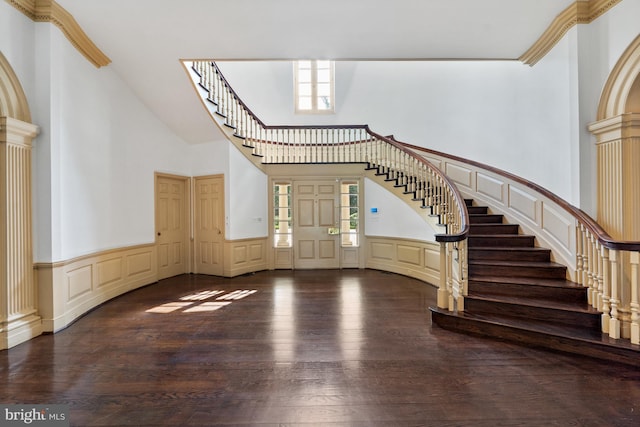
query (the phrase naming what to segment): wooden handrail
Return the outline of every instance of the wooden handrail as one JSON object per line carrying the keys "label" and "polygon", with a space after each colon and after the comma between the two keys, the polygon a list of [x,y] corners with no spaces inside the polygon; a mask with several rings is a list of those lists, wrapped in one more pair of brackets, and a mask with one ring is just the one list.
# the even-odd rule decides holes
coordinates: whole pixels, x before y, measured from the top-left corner
{"label": "wooden handrail", "polygon": [[267,125],[246,105],[235,91],[217,65],[214,61],[211,61],[211,65],[215,70],[232,95],[242,107],[259,125],[265,129],[270,130],[303,129],[368,129],[368,125],[316,125],[312,126],[308,125]]}
{"label": "wooden handrail", "polygon": [[372,135],[381,140],[382,140],[407,153],[414,158],[422,162],[426,162],[435,171],[437,175],[451,187],[453,193],[457,203],[461,208],[462,217],[461,229],[458,233],[448,234],[439,234],[435,235],[436,241],[441,242],[455,242],[465,240],[469,234],[470,224],[468,211],[466,208],[466,204],[455,183],[445,174],[427,160],[420,156],[415,154],[412,150],[407,150],[406,146],[410,148],[416,147],[397,140],[392,136],[390,137],[383,136],[371,131],[367,126],[367,131]]}
{"label": "wooden handrail", "polygon": [[258,123],[263,127],[267,127],[251,110],[242,100],[238,95],[233,88],[229,83],[215,62],[211,60],[210,65],[214,68],[215,72],[219,74],[221,81],[225,84],[229,91],[232,95],[247,113]]}
{"label": "wooden handrail", "polygon": [[475,161],[430,149],[397,141],[401,144],[410,149],[432,154],[458,161],[481,168],[514,181],[535,191],[551,200],[573,216],[593,234],[601,245],[609,249],[635,252],[640,250],[640,242],[634,241],[621,241],[613,239],[599,224],[584,211],[572,205],[555,194],[539,185],[504,170]]}

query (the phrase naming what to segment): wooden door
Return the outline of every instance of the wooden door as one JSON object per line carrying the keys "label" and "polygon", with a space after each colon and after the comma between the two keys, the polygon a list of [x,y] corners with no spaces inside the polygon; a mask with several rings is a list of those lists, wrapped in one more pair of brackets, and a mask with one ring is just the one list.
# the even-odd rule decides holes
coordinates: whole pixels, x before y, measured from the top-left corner
{"label": "wooden door", "polygon": [[225,213],[224,204],[224,178],[220,175],[215,176],[201,177],[195,177],[195,258],[195,272],[200,274],[223,275],[223,258],[225,223],[224,217]]}
{"label": "wooden door", "polygon": [[337,181],[299,181],[294,183],[293,235],[294,253],[294,268],[340,268],[338,204],[339,187]]}
{"label": "wooden door", "polygon": [[158,256],[158,278],[161,279],[189,272],[189,257],[188,242],[189,219],[188,177],[161,175],[156,175],[156,241]]}

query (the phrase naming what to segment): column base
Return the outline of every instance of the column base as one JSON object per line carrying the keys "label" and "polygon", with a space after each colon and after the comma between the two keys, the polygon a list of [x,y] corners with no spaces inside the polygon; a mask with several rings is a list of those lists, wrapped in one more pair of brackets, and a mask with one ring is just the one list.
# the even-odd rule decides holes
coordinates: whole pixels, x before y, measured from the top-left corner
{"label": "column base", "polygon": [[33,314],[17,319],[8,321],[0,331],[0,350],[11,348],[38,336],[43,333],[42,321],[41,317]]}

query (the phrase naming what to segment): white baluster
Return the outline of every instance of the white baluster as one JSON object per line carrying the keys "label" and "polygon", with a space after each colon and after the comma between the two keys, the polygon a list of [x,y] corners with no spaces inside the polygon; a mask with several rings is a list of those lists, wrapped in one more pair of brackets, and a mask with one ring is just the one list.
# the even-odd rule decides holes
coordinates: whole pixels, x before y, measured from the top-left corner
{"label": "white baluster", "polygon": [[621,326],[619,316],[619,306],[620,302],[619,295],[619,290],[621,278],[619,272],[618,255],[619,255],[617,250],[611,250],[609,254],[611,274],[610,311],[609,336],[615,339],[619,339]]}

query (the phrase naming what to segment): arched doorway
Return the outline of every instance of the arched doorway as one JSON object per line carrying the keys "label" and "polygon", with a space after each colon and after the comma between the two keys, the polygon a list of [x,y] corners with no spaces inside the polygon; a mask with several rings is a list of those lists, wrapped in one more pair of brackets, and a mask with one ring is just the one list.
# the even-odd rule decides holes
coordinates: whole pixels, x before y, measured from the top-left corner
{"label": "arched doorway", "polygon": [[0,302],[0,349],[9,348],[28,340],[42,333],[42,322],[38,312],[38,295],[34,278],[33,263],[31,165],[32,141],[39,129],[31,123],[31,115],[24,91],[15,73],[6,58],[0,52],[0,160],[3,164],[0,168]]}

